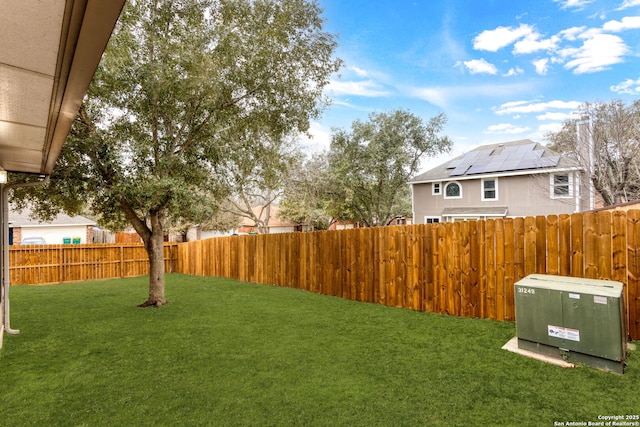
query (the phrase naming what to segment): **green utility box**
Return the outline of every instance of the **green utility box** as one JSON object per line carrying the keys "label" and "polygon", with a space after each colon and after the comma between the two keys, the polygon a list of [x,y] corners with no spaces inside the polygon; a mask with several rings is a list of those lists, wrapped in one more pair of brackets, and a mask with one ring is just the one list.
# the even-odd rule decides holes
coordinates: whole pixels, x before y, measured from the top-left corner
{"label": "green utility box", "polygon": [[561,357],[567,361],[584,363],[602,369],[622,374],[626,357],[626,321],[622,282],[537,274],[532,274],[515,283],[515,301],[516,329],[519,348],[550,356]]}

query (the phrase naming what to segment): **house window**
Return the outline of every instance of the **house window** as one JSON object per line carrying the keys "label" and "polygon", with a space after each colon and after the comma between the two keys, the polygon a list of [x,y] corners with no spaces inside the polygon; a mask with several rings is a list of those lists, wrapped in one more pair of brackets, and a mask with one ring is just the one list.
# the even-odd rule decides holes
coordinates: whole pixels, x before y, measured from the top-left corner
{"label": "house window", "polygon": [[456,182],[452,182],[445,185],[445,198],[447,199],[451,199],[462,198],[462,190],[461,185]]}
{"label": "house window", "polygon": [[482,182],[482,201],[498,200],[498,186],[497,179],[483,179]]}
{"label": "house window", "polygon": [[568,174],[554,174],[550,176],[551,192],[551,198],[565,198],[572,197],[573,193],[572,188],[572,176]]}
{"label": "house window", "polygon": [[425,224],[439,223],[440,222],[440,218],[439,217],[435,217],[425,216],[424,221]]}
{"label": "house window", "polygon": [[432,195],[440,195],[441,193],[441,183],[432,183]]}

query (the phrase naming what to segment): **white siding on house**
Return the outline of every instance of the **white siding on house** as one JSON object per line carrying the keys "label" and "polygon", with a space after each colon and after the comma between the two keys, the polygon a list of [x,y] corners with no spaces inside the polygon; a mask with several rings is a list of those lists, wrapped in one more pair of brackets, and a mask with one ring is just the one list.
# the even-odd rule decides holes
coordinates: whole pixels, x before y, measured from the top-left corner
{"label": "white siding on house", "polygon": [[39,237],[44,238],[47,244],[64,244],[63,238],[80,238],[82,244],[86,244],[87,225],[69,225],[61,226],[43,225],[41,226],[21,226],[21,239],[32,237]]}
{"label": "white siding on house", "polygon": [[[496,181],[497,198],[491,200],[484,198],[483,179],[455,180],[461,187],[462,198],[448,198],[443,195],[433,195],[431,183],[412,185],[414,217],[423,221],[425,217],[434,218],[441,217],[443,211],[448,208],[474,208],[503,206],[507,208],[507,216],[512,217],[535,215],[544,215],[568,213],[586,209],[586,200],[581,200],[579,187],[580,179],[574,175],[580,172],[570,172],[570,197],[554,197],[552,188],[550,174],[508,176],[500,176]],[[449,182],[443,181],[443,187]]]}

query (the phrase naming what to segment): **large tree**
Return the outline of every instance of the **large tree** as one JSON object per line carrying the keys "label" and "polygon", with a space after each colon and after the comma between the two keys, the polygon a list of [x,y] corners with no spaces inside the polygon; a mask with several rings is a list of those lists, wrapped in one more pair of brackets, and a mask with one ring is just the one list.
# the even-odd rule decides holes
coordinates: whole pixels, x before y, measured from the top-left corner
{"label": "large tree", "polygon": [[333,134],[329,154],[329,202],[328,210],[333,218],[355,220],[366,226],[388,225],[393,219],[411,214],[411,206],[408,182],[418,170],[421,160],[450,150],[452,143],[448,137],[440,135],[447,118],[441,113],[425,123],[422,119],[405,110],[396,110],[386,113],[375,113],[370,115],[368,121],[364,122],[357,120],[353,122],[350,131],[338,130]]}
{"label": "large tree", "polygon": [[166,303],[164,285],[163,236],[169,223],[198,221],[212,216],[211,206],[232,192],[219,177],[228,163],[239,155],[239,140],[253,149],[264,141],[280,140],[281,136],[308,129],[310,119],[318,116],[324,104],[322,89],[341,63],[332,56],[336,46],[334,36],[324,31],[320,10],[315,0],[132,0],[127,3],[49,184],[35,192],[16,191],[14,195],[17,204],[33,203],[43,218],[61,210],[71,213],[87,211],[100,218],[101,223],[114,226],[128,221],[143,239],[150,265],[149,296],[142,306],[160,306]]}
{"label": "large tree", "polygon": [[607,103],[585,103],[578,109],[578,117],[564,122],[562,128],[557,132],[546,135],[550,143],[549,148],[576,159],[583,167],[594,188],[600,195],[607,206],[627,201],[640,199],[640,100],[628,106],[618,99]]}

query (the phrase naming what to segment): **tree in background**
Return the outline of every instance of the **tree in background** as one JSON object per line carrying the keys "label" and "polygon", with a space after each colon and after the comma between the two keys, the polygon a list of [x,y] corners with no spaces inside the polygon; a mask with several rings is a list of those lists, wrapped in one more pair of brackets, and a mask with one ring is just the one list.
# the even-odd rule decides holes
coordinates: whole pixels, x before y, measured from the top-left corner
{"label": "tree in background", "polygon": [[252,144],[249,140],[244,142],[242,137],[237,137],[234,143],[230,144],[228,148],[235,151],[235,155],[225,157],[225,170],[219,177],[224,180],[226,188],[231,189],[232,195],[221,205],[221,209],[236,216],[249,219],[255,223],[260,234],[269,233],[269,221],[272,217],[271,210],[272,205],[278,201],[289,184],[292,170],[297,168],[297,164],[301,162],[302,156],[293,137],[285,137],[278,140],[270,140],[265,134],[262,138]]}
{"label": "tree in background", "polygon": [[421,160],[426,156],[432,156],[450,151],[452,143],[448,137],[440,135],[447,118],[442,114],[433,117],[426,123],[421,119],[408,111],[397,110],[386,113],[370,114],[368,122],[356,121],[351,125],[351,131],[339,130],[333,134],[328,159],[328,212],[333,218],[355,220],[366,226],[389,225],[394,219],[411,215],[411,204],[408,183],[410,179],[418,170]]}
{"label": "tree in background", "polygon": [[[583,166],[596,191],[601,195],[605,206],[640,199],[640,100],[626,106],[620,99],[606,103],[584,103],[578,111],[580,118],[565,121],[560,131],[546,135],[550,149],[574,158]],[[582,135],[578,135],[578,127]]]}
{"label": "tree in background", "polygon": [[149,258],[150,271],[148,299],[140,306],[160,306],[165,304],[163,238],[168,225],[178,223],[198,223],[213,216],[212,206],[232,193],[222,177],[229,160],[239,155],[239,146],[253,151],[265,141],[278,141],[285,135],[307,130],[310,119],[318,116],[324,105],[323,88],[341,63],[332,57],[336,46],[334,36],[323,31],[321,11],[315,0],[131,0],[125,7],[49,184],[39,189],[14,191],[14,202],[23,205],[30,202],[43,219],[62,210],[74,215],[84,210],[99,218],[101,224],[117,227],[128,221],[142,238]]}
{"label": "tree in background", "polygon": [[333,220],[327,211],[329,192],[328,157],[327,153],[320,153],[312,156],[305,161],[298,163],[296,167],[290,170],[289,184],[285,187],[280,205],[280,216],[298,224],[302,224],[313,230],[326,230]]}

